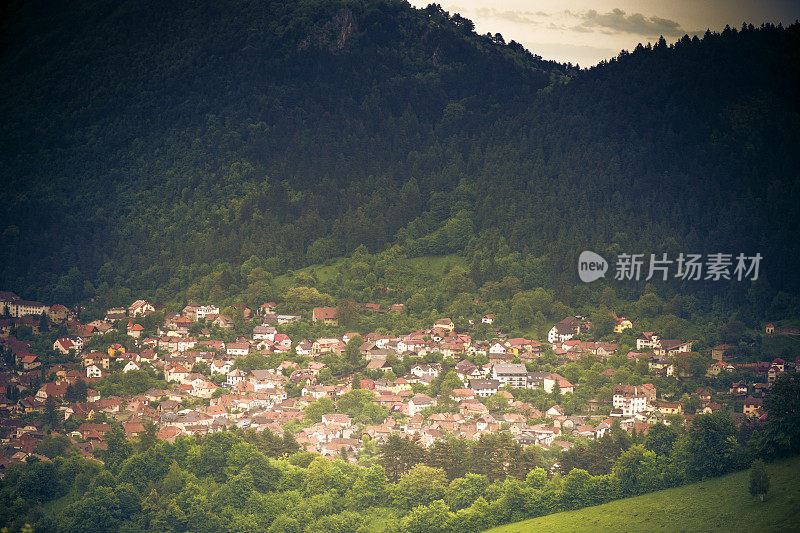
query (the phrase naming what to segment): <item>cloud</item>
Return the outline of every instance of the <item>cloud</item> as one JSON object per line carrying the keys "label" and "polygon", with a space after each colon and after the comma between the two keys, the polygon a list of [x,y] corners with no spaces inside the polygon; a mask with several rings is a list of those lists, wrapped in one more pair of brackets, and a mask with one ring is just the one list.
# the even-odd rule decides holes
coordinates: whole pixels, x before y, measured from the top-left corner
{"label": "cloud", "polygon": [[654,36],[661,35],[673,37],[681,36],[686,33],[676,21],[654,16],[646,18],[641,12],[628,15],[621,9],[616,8],[609,12],[603,14],[593,10],[577,14],[568,13],[583,20],[580,24],[573,27],[573,31],[579,31],[584,32],[596,28],[602,31],[610,30],[614,33],[628,33],[645,36]]}
{"label": "cloud", "polygon": [[493,8],[479,8],[472,11],[478,16],[482,18],[492,18],[520,24],[537,25],[541,23],[534,18],[548,15],[542,12],[522,11],[509,10],[505,11],[499,11]]}

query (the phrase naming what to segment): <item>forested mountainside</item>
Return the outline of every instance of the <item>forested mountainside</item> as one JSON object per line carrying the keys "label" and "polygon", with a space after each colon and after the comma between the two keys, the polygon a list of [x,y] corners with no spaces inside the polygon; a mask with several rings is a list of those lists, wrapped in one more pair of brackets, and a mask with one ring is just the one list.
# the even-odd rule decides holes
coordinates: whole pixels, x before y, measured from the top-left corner
{"label": "forested mountainside", "polygon": [[252,257],[269,276],[352,253],[360,247],[408,256],[461,253],[470,266],[468,276],[477,289],[509,275],[494,259],[514,255],[522,290],[540,286],[565,292],[576,282],[575,260],[583,248],[605,253],[760,252],[765,258],[761,271],[773,290],[797,290],[800,178],[800,124],[797,95],[800,82],[800,26],[747,28],[633,50],[588,71],[547,61],[498,35],[477,36],[471,22],[433,5],[419,11],[401,1],[353,0],[169,3],[146,1],[114,2],[14,2],[4,7],[2,31],[0,157],[5,185],[0,192],[0,285],[29,297],[71,303],[103,293],[147,295],[163,301],[183,301],[188,288],[211,275],[231,298],[247,283],[238,267]]}

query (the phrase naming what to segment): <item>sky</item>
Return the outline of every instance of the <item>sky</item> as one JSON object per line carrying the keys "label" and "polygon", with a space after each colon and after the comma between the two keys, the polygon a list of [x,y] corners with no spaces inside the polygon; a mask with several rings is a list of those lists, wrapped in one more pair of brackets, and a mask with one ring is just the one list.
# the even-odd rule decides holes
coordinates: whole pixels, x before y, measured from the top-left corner
{"label": "sky", "polygon": [[[589,67],[604,59],[615,57],[621,49],[632,50],[639,43],[656,42],[662,34],[670,44],[685,35],[701,35],[707,30],[722,31],[726,24],[739,29],[744,21],[757,26],[764,22],[781,23],[786,26],[800,19],[800,0],[508,0],[436,0],[450,14],[458,13],[474,22],[477,33],[501,33],[506,41],[515,40],[532,52],[545,58]],[[424,7],[435,0],[410,0],[415,7]]]}

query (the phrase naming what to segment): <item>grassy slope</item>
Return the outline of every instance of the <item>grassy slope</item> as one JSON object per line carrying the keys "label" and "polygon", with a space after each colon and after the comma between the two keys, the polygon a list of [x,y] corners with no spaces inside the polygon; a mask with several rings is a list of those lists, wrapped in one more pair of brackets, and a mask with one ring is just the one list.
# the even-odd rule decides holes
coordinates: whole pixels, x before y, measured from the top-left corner
{"label": "grassy slope", "polygon": [[42,506],[44,514],[48,515],[55,516],[62,512],[66,507],[82,498],[85,495],[75,490],[73,490],[60,498],[47,502]]}
{"label": "grassy slope", "polygon": [[329,265],[324,265],[320,264],[308,266],[289,273],[278,276],[274,278],[274,284],[283,291],[295,285],[294,275],[301,272],[309,274],[316,277],[319,283],[323,283],[336,275],[337,270],[340,268],[344,261],[343,259],[337,259]]}
{"label": "grassy slope", "polygon": [[748,490],[749,471],[740,472],[719,478],[575,511],[560,513],[503,526],[490,531],[497,533],[524,532],[538,530],[552,532],[593,531],[593,530],[642,532],[659,531],[788,531],[800,529],[800,457],[768,465],[771,476],[771,489],[763,503],[751,497]]}
{"label": "grassy slope", "polygon": [[[445,272],[453,267],[466,268],[466,262],[464,258],[455,254],[437,256],[427,256],[403,259],[401,264],[406,265],[425,276],[440,278]],[[295,285],[294,274],[302,272],[316,276],[319,285],[335,277],[340,268],[343,268],[345,261],[342,257],[333,261],[329,265],[317,264],[302,268],[291,273],[278,276],[274,279],[275,285],[283,291]]]}
{"label": "grassy slope", "polygon": [[775,354],[776,357],[780,357],[790,361],[793,361],[797,354],[800,353],[800,340],[797,336],[779,335],[764,336],[762,341],[763,345],[762,352],[767,353]]}

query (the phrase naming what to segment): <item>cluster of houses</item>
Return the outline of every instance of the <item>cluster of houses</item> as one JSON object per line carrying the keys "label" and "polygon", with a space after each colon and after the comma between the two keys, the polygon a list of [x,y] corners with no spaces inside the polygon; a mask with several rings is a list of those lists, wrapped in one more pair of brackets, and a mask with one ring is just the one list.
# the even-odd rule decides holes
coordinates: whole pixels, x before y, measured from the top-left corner
{"label": "cluster of houses", "polygon": [[[559,364],[576,361],[589,354],[602,361],[619,354],[619,344],[581,340],[592,326],[584,317],[567,317],[547,332],[548,341],[507,337],[497,330],[493,341],[477,341],[447,318],[437,320],[428,328],[397,336],[370,332],[363,335],[359,350],[366,363],[363,373],[371,379],[345,376],[334,382],[322,378],[324,354],[343,354],[356,333],[331,338],[291,339],[278,328],[302,317],[276,314],[276,303],[267,303],[254,310],[241,306],[236,309],[244,317],[256,320],[251,334],[227,343],[213,337],[214,327],[230,331],[235,323],[216,306],[191,303],[174,315],[142,299],[128,307],[108,310],[105,319],[80,324],[69,309],[26,302],[10,293],[0,293],[7,320],[18,321],[31,317],[30,310],[52,315],[70,334],[55,341],[52,349],[80,357],[81,365],[44,365],[31,350],[31,343],[15,339],[3,330],[0,345],[14,356],[14,369],[0,374],[0,409],[5,413],[0,424],[0,442],[14,453],[0,457],[0,464],[32,454],[44,434],[41,423],[23,423],[20,415],[44,411],[51,396],[63,421],[80,420],[68,434],[81,452],[89,455],[102,448],[109,421],[119,421],[130,438],[136,438],[152,421],[160,438],[173,441],[180,435],[201,435],[235,426],[282,433],[291,421],[295,439],[304,449],[325,455],[358,452],[363,434],[379,441],[397,433],[428,445],[447,435],[475,439],[487,434],[508,430],[520,443],[569,449],[574,438],[601,438],[616,420],[626,430],[644,432],[655,422],[669,423],[673,414],[691,420],[681,402],[658,399],[654,385],[614,385],[611,406],[590,400],[592,415],[567,415],[559,404],[542,411],[527,402],[515,400],[514,389],[539,389],[549,393],[574,393],[577,386],[555,372],[530,372],[525,365],[546,353],[555,355]],[[744,401],[743,417],[763,417],[763,394],[780,373],[791,371],[796,364],[777,359],[769,363],[731,365],[723,360],[730,345],[714,347],[708,375],[745,368],[765,377],[763,383],[736,383],[727,391],[697,390],[702,413],[727,408],[720,398]],[[325,397],[335,402],[356,387],[373,391],[373,402],[391,415],[371,426],[340,413],[325,414],[317,424],[303,423],[305,407]],[[675,376],[674,356],[692,350],[693,341],[669,340],[647,331],[637,339],[637,351],[624,354],[631,361],[646,357],[653,375]],[[93,384],[114,372],[126,373],[148,367],[161,371],[171,386],[125,397],[100,397]],[[443,374],[442,364],[422,361],[433,352],[448,358],[462,385],[435,398],[419,391]],[[278,368],[246,371],[236,366],[237,360],[252,354],[287,354]],[[87,341],[112,330],[123,331],[133,338],[134,350],[113,342],[104,351],[86,350]],[[337,308],[318,307],[311,310],[311,321],[337,325]],[[157,311],[164,312],[164,323],[147,335],[141,318]],[[82,381],[86,384],[86,402],[66,402],[67,390]],[[413,362],[405,376],[395,376],[391,363],[409,358]],[[491,411],[486,400],[491,397],[503,398],[505,407]],[[632,327],[629,320],[617,317],[619,331]],[[378,306],[369,311],[382,313],[402,310],[397,305],[383,310]],[[496,317],[486,314],[480,321],[491,325]],[[19,399],[12,392],[36,391]],[[443,402],[452,407],[445,412],[436,408]],[[613,368],[603,373],[613,380]]]}

